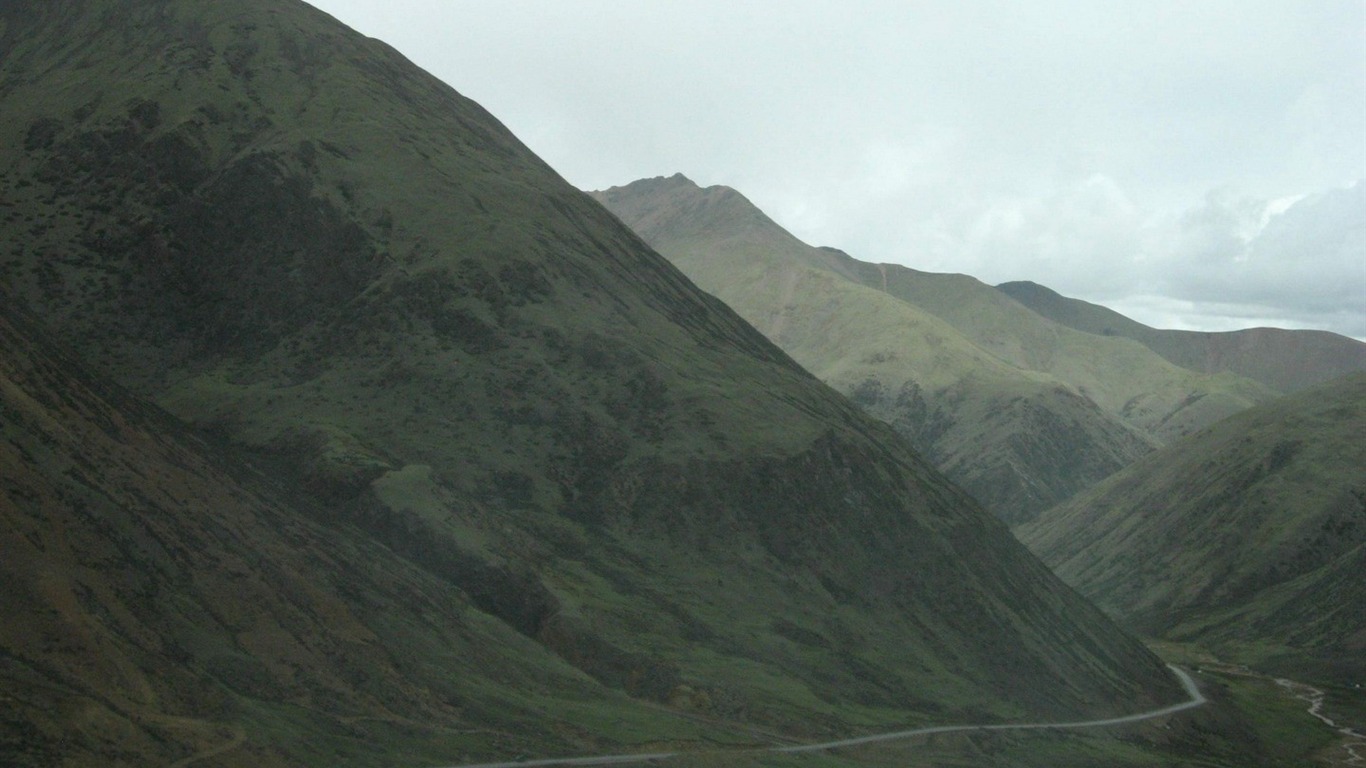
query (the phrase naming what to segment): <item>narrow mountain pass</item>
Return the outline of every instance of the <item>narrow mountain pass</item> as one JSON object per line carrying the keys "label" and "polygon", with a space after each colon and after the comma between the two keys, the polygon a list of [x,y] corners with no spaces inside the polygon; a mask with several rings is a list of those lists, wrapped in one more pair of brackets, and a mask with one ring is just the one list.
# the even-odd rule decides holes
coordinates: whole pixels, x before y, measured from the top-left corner
{"label": "narrow mountain pass", "polygon": [[[779,754],[808,753],[903,740],[921,736],[977,731],[1004,731],[1101,728],[1130,724],[1164,717],[1202,706],[1208,701],[1190,674],[1175,665],[1168,665],[1182,685],[1188,696],[1187,700],[1170,706],[1124,716],[1094,720],[1059,722],[985,724],[964,724],[926,727],[861,736],[831,741],[799,745],[736,749],[735,754],[774,753]],[[656,764],[689,754],[685,752],[657,752],[649,753],[551,758],[457,765],[443,768],[520,768],[564,766],[649,765]]]}

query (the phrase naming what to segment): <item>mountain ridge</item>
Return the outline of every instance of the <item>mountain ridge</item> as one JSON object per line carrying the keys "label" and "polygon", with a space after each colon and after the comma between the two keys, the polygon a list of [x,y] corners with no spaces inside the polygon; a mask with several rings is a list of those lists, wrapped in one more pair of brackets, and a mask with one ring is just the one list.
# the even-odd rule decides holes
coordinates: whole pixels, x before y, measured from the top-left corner
{"label": "mountain ridge", "polygon": [[1139,341],[1176,365],[1206,373],[1230,372],[1256,380],[1280,392],[1289,393],[1351,373],[1366,370],[1366,343],[1322,330],[1290,330],[1275,328],[1253,328],[1222,332],[1206,332],[1159,329],[1144,325],[1102,306],[1065,297],[1041,285],[1023,281],[1000,284],[997,288],[1036,312],[1069,327],[1096,335],[1121,336]]}
{"label": "mountain ridge", "polygon": [[593,194],[701,285],[715,293],[817,375],[895,427],[938,465],[1010,523],[1022,522],[1178,435],[1273,395],[1258,385],[1230,376],[1213,380],[1174,366],[1131,340],[1100,341],[1042,318],[993,289],[967,276],[924,273],[898,265],[862,263],[839,249],[809,247],[785,231],[737,191],[720,185],[701,189],[681,174],[642,180]]}

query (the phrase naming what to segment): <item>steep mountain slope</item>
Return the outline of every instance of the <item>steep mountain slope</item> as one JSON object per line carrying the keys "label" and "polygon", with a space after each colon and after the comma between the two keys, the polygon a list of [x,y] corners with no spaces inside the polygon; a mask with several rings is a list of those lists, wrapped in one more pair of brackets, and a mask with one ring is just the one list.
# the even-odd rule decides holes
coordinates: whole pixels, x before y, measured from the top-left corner
{"label": "steep mountain slope", "polygon": [[428,764],[464,751],[510,750],[539,742],[562,747],[563,737],[518,734],[530,721],[548,725],[543,708],[552,706],[565,732],[589,733],[584,701],[626,720],[643,719],[634,702],[603,687],[510,627],[479,612],[467,595],[351,527],[327,527],[313,520],[322,510],[285,495],[260,475],[204,441],[164,412],[81,370],[6,305],[0,305],[0,579],[5,585],[0,610],[0,763],[7,765],[163,765],[222,749],[234,764],[274,765],[325,764],[343,756],[390,764],[397,757]]}
{"label": "steep mountain slope", "polygon": [[1158,329],[1143,325],[1105,307],[1062,296],[1048,288],[1031,282],[1011,282],[996,287],[1030,309],[1063,325],[1091,334],[1129,338],[1140,342],[1176,365],[1207,373],[1230,372],[1259,382],[1280,392],[1292,392],[1355,372],[1366,371],[1366,343],[1325,331],[1258,328],[1227,332],[1200,332]]}
{"label": "steep mountain slope", "polygon": [[1220,643],[1250,645],[1301,664],[1312,662],[1337,674],[1361,674],[1366,642],[1366,584],[1360,578],[1366,521],[1366,377],[1358,374],[1256,407],[1149,456],[1018,531],[1020,537],[1068,581],[1117,616],[1144,632]]}
{"label": "steep mountain slope", "polygon": [[643,181],[595,195],[699,284],[721,298],[811,372],[902,433],[937,466],[1008,523],[1021,522],[1119,469],[1152,448],[1148,441],[1057,380],[1012,366],[981,350],[944,321],[886,293],[856,282],[857,263],[837,252],[808,246],[786,232],[736,191],[723,187],[700,188],[681,175]]}
{"label": "steep mountain slope", "polygon": [[1006,521],[1021,522],[1102,478],[1157,445],[1272,395],[1251,381],[1200,376],[1170,364],[1133,341],[1092,337],[1047,321],[969,276],[924,273],[898,266],[862,263],[834,249],[809,247],[784,231],[735,190],[722,187],[700,188],[682,176],[643,180],[595,194],[601,201],[703,287],[714,292],[810,370],[898,428],[942,468]]}
{"label": "steep mountain slope", "polygon": [[[568,186],[484,111],[380,45],[291,0],[97,2],[69,0],[0,5],[0,198],[0,275],[10,300],[26,307],[87,365],[237,449],[309,498],[317,518],[341,529],[356,527],[419,570],[467,594],[477,620],[517,632],[518,642],[492,638],[475,662],[512,695],[535,701],[545,684],[497,671],[517,658],[552,657],[593,689],[582,704],[597,726],[566,730],[559,708],[543,704],[521,722],[521,748],[687,738],[653,720],[624,721],[595,702],[628,696],[731,721],[767,724],[800,736],[916,719],[1098,715],[1181,698],[1179,687],[1156,658],[1057,580],[997,523],[881,425],[812,377],[717,300],[702,292],[587,196]],[[410,648],[415,666],[441,665],[448,649]],[[496,753],[479,735],[451,739],[452,749]],[[279,730],[317,736],[309,724],[287,721]],[[91,555],[91,578],[109,572]]]}

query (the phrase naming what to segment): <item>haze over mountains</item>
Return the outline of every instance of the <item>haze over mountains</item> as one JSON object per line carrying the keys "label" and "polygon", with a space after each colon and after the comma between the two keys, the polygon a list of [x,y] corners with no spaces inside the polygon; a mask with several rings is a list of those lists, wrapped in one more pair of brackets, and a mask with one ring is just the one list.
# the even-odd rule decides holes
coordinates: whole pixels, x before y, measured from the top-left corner
{"label": "haze over mountains", "polygon": [[[1269,386],[1221,369],[1204,373],[1174,364],[1136,340],[1081,332],[1037,314],[1007,295],[968,276],[926,273],[895,265],[863,263],[835,249],[810,247],[790,235],[735,191],[724,187],[699,188],[683,176],[638,181],[594,194],[702,287],[713,291],[811,371],[896,428],[948,474],[1009,523],[1023,522],[1155,448],[1277,394]],[[1271,354],[1284,371],[1302,361]],[[1334,368],[1320,365],[1311,375],[1327,378]]]}
{"label": "haze over mountains", "polygon": [[1171,362],[1189,369],[1211,373],[1227,371],[1258,381],[1280,392],[1289,393],[1352,373],[1366,371],[1366,343],[1325,331],[1258,328],[1227,332],[1199,332],[1151,328],[1101,306],[1062,296],[1044,286],[1027,282],[1002,283],[997,288],[1041,315],[1072,328],[1094,334],[1125,337],[1139,341]]}
{"label": "haze over mountains", "polygon": [[[432,760],[742,736],[757,725],[797,738],[916,720],[1074,719],[1124,713],[1179,700],[1183,693],[1158,658],[1051,574],[996,521],[882,424],[821,383],[718,300],[703,292],[588,196],[569,187],[482,109],[387,49],[293,0],[65,2],[0,5],[0,279],[9,310],[2,327],[6,557],[0,758],[133,766],[233,753],[259,764],[394,764],[396,755]],[[1028,398],[1055,398],[1126,458],[1151,440],[1263,396],[1258,386],[1191,375],[1114,415],[1052,381],[1054,346],[1018,348],[1037,365],[1011,378]],[[1096,403],[1124,396],[1118,383],[1095,378]],[[951,337],[945,321],[924,313],[927,336]]]}
{"label": "haze over mountains", "polygon": [[835,249],[809,247],[789,235],[732,188],[697,186],[680,176],[643,180],[594,194],[701,285],[718,294],[809,369],[905,435],[1015,528],[1025,542],[1083,593],[1142,634],[1205,644],[1236,657],[1322,680],[1357,679],[1366,637],[1366,601],[1360,577],[1366,517],[1364,375],[1366,368],[1366,344],[1326,332],[1255,329],[1221,334],[1150,329],[1102,307],[1062,297],[1041,285],[1016,283],[993,289],[966,276],[931,274],[860,262]]}

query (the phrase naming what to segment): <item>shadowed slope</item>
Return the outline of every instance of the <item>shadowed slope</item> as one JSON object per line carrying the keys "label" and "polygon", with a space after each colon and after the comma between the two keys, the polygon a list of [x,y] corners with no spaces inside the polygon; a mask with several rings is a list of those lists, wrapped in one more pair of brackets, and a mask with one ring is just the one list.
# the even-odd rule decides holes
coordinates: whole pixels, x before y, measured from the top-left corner
{"label": "shadowed slope", "polygon": [[1253,647],[1255,655],[1280,656],[1286,664],[1315,664],[1319,675],[1361,674],[1366,597],[1360,567],[1366,535],[1366,448],[1366,375],[1358,374],[1251,409],[1159,451],[1018,530],[1019,536],[1062,576],[1110,612],[1146,633]]}
{"label": "shadowed slope", "polygon": [[[707,716],[815,734],[918,718],[1128,712],[1181,695],[1161,663],[1053,577],[996,522],[881,425],[809,375],[717,300],[702,292],[587,196],[569,187],[484,111],[378,43],[361,38],[301,4],[277,0],[101,3],[72,1],[0,5],[0,176],[9,225],[0,236],[0,273],[13,295],[89,365],[230,444],[309,496],[330,524],[354,527],[467,596],[482,621],[496,621],[596,685],[603,700],[624,695]],[[624,721],[609,712],[587,734],[554,728],[555,706],[526,722],[527,749],[546,739],[638,742],[682,737],[659,722]],[[509,676],[509,690],[535,699],[537,685]],[[489,652],[522,655],[522,646],[502,642]]]}
{"label": "shadowed slope", "polygon": [[0,608],[0,762],[6,765],[163,765],[220,750],[231,764],[278,765],[327,764],[339,756],[390,765],[399,756],[426,765],[453,754],[505,750],[538,742],[563,747],[564,737],[520,733],[530,721],[575,734],[589,733],[579,708],[588,700],[624,719],[642,718],[630,700],[604,689],[544,649],[475,609],[467,595],[350,527],[328,528],[300,513],[320,510],[284,496],[267,479],[211,446],[163,412],[82,371],[6,308],[0,310],[0,578],[5,585]]}

